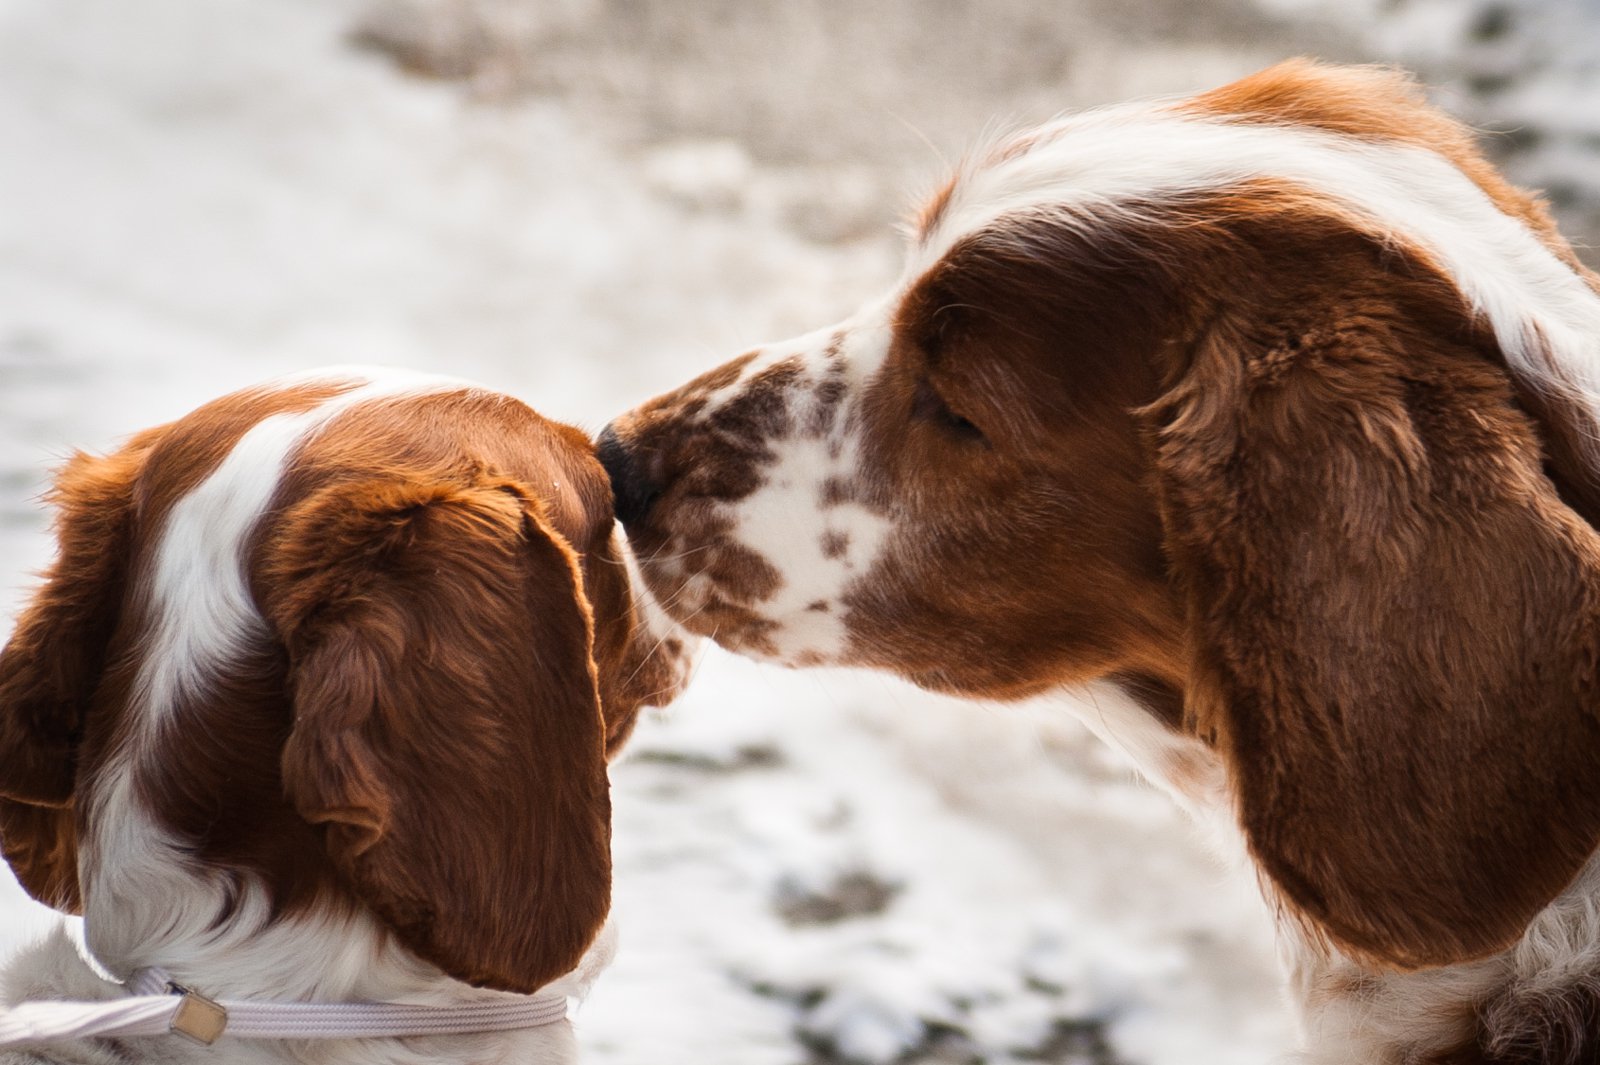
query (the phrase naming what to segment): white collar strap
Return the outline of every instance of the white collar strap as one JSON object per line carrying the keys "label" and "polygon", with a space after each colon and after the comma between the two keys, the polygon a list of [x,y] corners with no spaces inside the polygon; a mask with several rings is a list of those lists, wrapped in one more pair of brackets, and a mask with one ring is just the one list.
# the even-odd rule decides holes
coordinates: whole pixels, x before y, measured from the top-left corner
{"label": "white collar strap", "polygon": [[448,1006],[425,1006],[394,1003],[351,1003],[329,1004],[230,1000],[214,1001],[172,982],[164,970],[152,967],[135,971],[126,985],[132,997],[106,1002],[31,1002],[0,1012],[0,1047],[95,1037],[133,1037],[177,1034],[208,1045],[224,1034],[246,1039],[328,1039],[391,1038],[520,1030],[547,1026],[567,1018],[567,996],[551,992]]}

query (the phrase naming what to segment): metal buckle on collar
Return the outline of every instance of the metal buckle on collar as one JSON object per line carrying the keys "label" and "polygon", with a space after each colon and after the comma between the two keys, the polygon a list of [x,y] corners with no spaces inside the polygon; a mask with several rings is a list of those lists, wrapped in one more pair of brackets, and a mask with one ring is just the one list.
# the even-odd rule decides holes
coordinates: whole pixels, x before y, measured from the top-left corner
{"label": "metal buckle on collar", "polygon": [[228,1022],[228,1011],[215,1001],[175,982],[169,982],[167,986],[170,992],[181,997],[180,1003],[170,1022],[169,1031],[202,1045],[211,1046],[224,1033]]}

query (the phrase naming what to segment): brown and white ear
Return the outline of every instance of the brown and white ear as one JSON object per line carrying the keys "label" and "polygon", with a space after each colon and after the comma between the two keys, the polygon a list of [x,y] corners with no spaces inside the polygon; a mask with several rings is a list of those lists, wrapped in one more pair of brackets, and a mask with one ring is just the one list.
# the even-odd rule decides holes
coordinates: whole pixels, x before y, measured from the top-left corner
{"label": "brown and white ear", "polygon": [[294,723],[282,757],[286,793],[302,817],[324,827],[327,851],[344,881],[418,955],[470,984],[527,993],[574,967],[602,925],[610,905],[609,797],[602,721],[592,657],[592,623],[573,550],[545,523],[540,506],[513,484],[480,480],[467,484],[394,482],[336,486],[313,495],[288,513],[267,555],[274,560],[269,586],[286,590],[266,604],[288,647]]}
{"label": "brown and white ear", "polygon": [[1192,726],[1216,743],[1230,768],[1240,819],[1252,853],[1290,908],[1346,951],[1398,967],[1422,967],[1484,956],[1513,944],[1533,916],[1569,883],[1595,850],[1600,827],[1600,537],[1564,503],[1544,472],[1537,428],[1516,405],[1506,375],[1482,351],[1380,310],[1372,315],[1322,322],[1279,343],[1264,340],[1241,320],[1218,321],[1196,348],[1172,391],[1155,408],[1158,475],[1172,567],[1187,595],[1193,657]]}
{"label": "brown and white ear", "polygon": [[0,846],[23,886],[37,899],[64,911],[78,912],[81,903],[77,876],[73,805],[78,749],[90,703],[106,665],[107,648],[120,616],[128,564],[133,485],[149,448],[149,434],[108,458],[77,453],[59,474],[49,500],[57,507],[57,555],[38,591],[24,610],[0,658]]}

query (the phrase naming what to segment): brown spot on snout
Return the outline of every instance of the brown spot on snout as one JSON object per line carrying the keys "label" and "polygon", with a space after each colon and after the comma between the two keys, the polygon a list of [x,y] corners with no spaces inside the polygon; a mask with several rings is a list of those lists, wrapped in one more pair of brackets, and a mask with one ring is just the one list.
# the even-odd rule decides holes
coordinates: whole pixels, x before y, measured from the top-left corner
{"label": "brown spot on snout", "polygon": [[822,482],[819,494],[819,505],[824,508],[836,507],[851,501],[854,496],[854,491],[851,485],[843,479],[836,477],[829,477]]}
{"label": "brown spot on snout", "polygon": [[793,419],[790,412],[790,397],[805,372],[802,358],[797,355],[781,361],[759,373],[738,392],[711,412],[706,419],[707,427],[727,438],[748,443],[757,442],[761,443],[787,435],[793,428]]}

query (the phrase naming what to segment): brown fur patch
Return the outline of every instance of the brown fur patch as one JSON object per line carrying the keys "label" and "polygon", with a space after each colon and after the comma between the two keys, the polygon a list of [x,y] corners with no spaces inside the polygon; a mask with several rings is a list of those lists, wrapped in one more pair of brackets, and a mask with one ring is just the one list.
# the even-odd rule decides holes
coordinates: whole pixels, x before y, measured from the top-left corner
{"label": "brown fur patch", "polygon": [[98,693],[108,662],[114,661],[111,644],[121,619],[134,538],[134,485],[160,432],[151,430],[108,459],[77,454],[58,475],[50,499],[59,509],[55,525],[59,551],[41,586],[19,618],[0,659],[0,843],[20,882],[35,898],[71,913],[82,909],[76,862],[76,799],[81,747],[91,719],[105,715]]}
{"label": "brown fur patch", "polygon": [[609,899],[609,828],[603,725],[592,652],[592,625],[576,555],[547,528],[540,504],[489,478],[473,481],[345,481],[311,493],[286,512],[265,553],[265,608],[286,646],[293,719],[282,753],[283,787],[298,814],[318,831],[339,876],[419,954],[468,983],[529,992],[573,967],[604,919]]}

